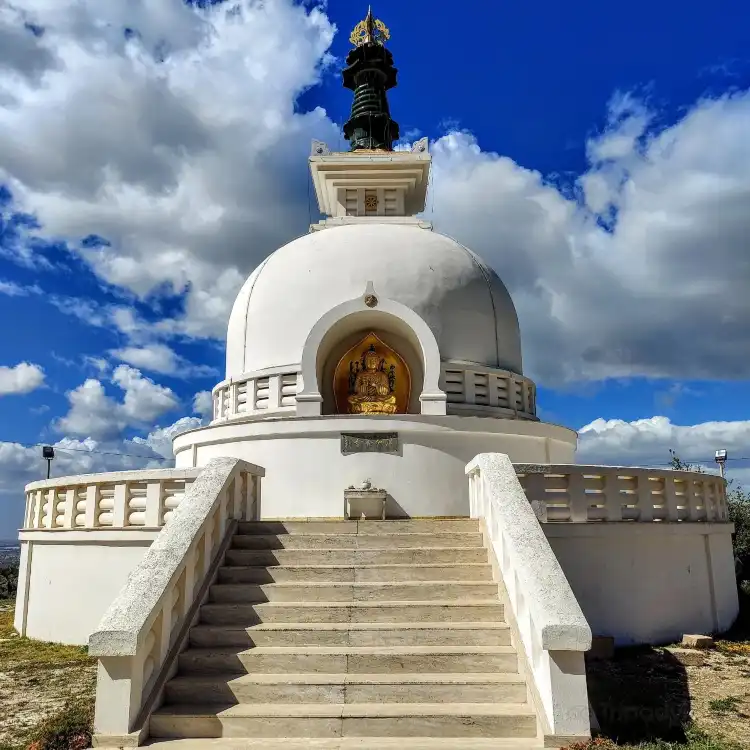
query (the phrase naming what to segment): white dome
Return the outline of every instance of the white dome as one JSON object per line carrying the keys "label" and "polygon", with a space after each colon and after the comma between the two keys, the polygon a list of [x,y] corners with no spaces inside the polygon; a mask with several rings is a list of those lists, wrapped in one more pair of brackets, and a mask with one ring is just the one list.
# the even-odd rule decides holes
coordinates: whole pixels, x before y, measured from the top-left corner
{"label": "white dome", "polygon": [[362,295],[371,280],[376,295],[403,303],[422,317],[436,337],[442,360],[471,362],[522,374],[520,338],[516,312],[509,294],[499,277],[473,253],[449,237],[415,226],[373,224],[339,226],[307,234],[280,248],[266,259],[245,282],[235,302],[229,321],[227,344],[227,378],[237,378],[240,374],[301,363],[303,347],[313,325],[333,307]]}

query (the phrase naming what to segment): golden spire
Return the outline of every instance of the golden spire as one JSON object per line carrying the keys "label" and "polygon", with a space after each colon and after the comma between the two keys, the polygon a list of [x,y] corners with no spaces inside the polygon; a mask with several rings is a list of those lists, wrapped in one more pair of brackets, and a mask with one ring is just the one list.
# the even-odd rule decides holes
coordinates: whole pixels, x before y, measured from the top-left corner
{"label": "golden spire", "polygon": [[351,33],[350,38],[350,42],[355,46],[361,46],[365,44],[378,44],[383,45],[390,37],[390,32],[387,26],[381,20],[373,18],[371,7],[368,5],[368,12],[366,18],[357,24]]}

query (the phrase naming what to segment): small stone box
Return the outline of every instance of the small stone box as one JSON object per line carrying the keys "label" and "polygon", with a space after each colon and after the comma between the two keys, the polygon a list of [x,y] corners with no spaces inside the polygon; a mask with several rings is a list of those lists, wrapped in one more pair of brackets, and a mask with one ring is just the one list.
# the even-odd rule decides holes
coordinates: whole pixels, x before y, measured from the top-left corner
{"label": "small stone box", "polygon": [[684,634],[682,641],[681,646],[685,648],[704,649],[710,649],[714,647],[714,641],[710,636],[694,634]]}
{"label": "small stone box", "polygon": [[344,519],[373,519],[386,520],[386,506],[387,494],[385,490],[372,487],[367,481],[364,486],[359,488],[349,487],[344,492]]}

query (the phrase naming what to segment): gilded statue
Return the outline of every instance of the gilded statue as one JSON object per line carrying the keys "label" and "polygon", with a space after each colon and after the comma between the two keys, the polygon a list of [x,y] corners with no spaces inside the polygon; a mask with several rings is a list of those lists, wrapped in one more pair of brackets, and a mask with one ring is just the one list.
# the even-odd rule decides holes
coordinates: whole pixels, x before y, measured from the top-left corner
{"label": "gilded statue", "polygon": [[371,344],[369,349],[363,353],[361,360],[350,362],[348,409],[349,413],[356,414],[368,414],[379,413],[392,414],[397,412],[397,401],[394,393],[395,387],[395,365],[387,367],[385,359],[376,352],[375,347]]}

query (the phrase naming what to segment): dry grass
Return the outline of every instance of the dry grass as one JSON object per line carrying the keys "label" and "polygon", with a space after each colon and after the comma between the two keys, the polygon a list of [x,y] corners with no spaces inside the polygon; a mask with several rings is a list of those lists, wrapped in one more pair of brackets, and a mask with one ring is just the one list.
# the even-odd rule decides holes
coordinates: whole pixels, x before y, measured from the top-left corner
{"label": "dry grass", "polygon": [[0,750],[22,750],[35,740],[40,741],[39,748],[72,747],[75,740],[62,739],[63,745],[50,744],[45,738],[56,732],[77,731],[80,738],[80,731],[76,729],[90,712],[93,705],[95,678],[95,660],[89,657],[85,648],[45,643],[13,636],[13,608],[4,601],[0,611]]}

